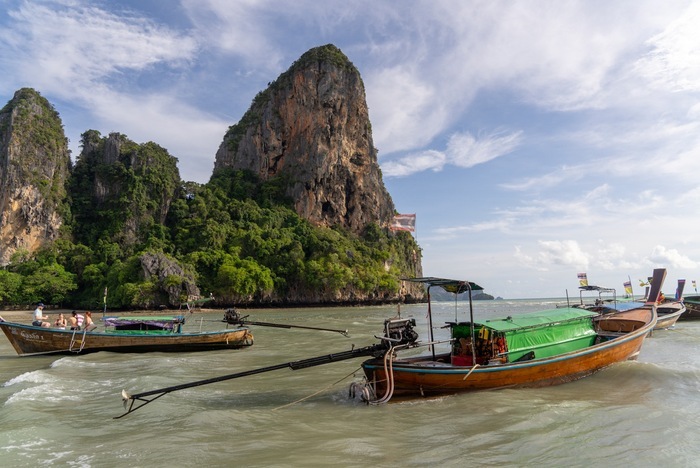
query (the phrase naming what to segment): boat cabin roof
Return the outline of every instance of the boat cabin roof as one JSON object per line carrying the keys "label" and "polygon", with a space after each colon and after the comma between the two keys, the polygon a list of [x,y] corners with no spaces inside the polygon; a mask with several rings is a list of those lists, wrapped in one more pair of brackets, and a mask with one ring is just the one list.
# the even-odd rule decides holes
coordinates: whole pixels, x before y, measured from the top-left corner
{"label": "boat cabin roof", "polygon": [[114,316],[108,316],[103,319],[105,326],[120,326],[136,324],[148,324],[158,326],[172,326],[176,324],[185,324],[185,317],[181,315],[179,316],[126,316],[122,317]]}
{"label": "boat cabin roof", "polygon": [[426,284],[430,287],[435,286],[440,286],[448,292],[459,294],[471,290],[483,290],[484,288],[472,282],[460,280],[456,280],[433,277],[422,277],[418,278],[402,278],[402,280]]}
{"label": "boat cabin roof", "polygon": [[592,285],[589,285],[585,286],[580,286],[579,289],[583,291],[590,291],[609,292],[613,292],[617,291],[613,288],[608,288],[597,286]]}
{"label": "boat cabin roof", "polygon": [[[484,326],[496,331],[505,332],[528,328],[540,327],[548,325],[557,325],[563,322],[574,321],[592,317],[600,315],[597,313],[578,308],[558,308],[506,317],[506,318],[487,320],[474,326]],[[464,325],[464,323],[460,323],[456,325]]]}
{"label": "boat cabin roof", "polygon": [[615,304],[606,306],[607,308],[616,310],[617,311],[626,311],[642,307],[645,305],[643,302],[637,301],[631,301],[625,302],[619,301]]}

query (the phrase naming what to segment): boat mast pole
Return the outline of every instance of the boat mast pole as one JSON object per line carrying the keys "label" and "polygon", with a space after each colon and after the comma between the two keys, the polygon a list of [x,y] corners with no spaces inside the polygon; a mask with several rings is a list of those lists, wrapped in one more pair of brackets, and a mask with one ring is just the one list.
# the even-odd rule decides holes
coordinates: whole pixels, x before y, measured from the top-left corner
{"label": "boat mast pole", "polygon": [[473,362],[472,360],[472,365],[476,365],[475,339],[474,318],[473,314],[472,291],[470,283],[467,280],[466,285],[468,290],[469,304],[470,318],[471,348],[472,356]]}
{"label": "boat mast pole", "polygon": [[104,290],[103,305],[103,320],[104,318],[106,313],[106,309],[107,297],[108,289],[106,286]]}
{"label": "boat mast pole", "polygon": [[431,303],[430,290],[433,284],[429,284],[427,289],[428,301],[428,310],[429,328],[430,342],[431,342],[430,346],[432,353],[433,360],[436,360],[435,348],[434,344],[431,343],[434,342],[433,332],[432,317]]}

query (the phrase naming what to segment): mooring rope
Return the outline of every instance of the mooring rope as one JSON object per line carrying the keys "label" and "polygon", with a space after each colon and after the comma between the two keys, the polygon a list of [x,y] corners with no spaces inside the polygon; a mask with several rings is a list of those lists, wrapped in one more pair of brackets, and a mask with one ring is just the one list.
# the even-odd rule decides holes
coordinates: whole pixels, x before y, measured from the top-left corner
{"label": "mooring rope", "polygon": [[299,403],[319,394],[336,385],[343,381],[352,376],[357,372],[362,369],[361,367],[356,369],[341,379],[311,394],[297,400],[281,406],[272,409],[274,411],[288,407]]}
{"label": "mooring rope", "polygon": [[468,373],[467,373],[463,379],[463,381],[467,379],[474,370],[478,367],[479,367],[479,364],[475,364],[475,366],[474,364]]}

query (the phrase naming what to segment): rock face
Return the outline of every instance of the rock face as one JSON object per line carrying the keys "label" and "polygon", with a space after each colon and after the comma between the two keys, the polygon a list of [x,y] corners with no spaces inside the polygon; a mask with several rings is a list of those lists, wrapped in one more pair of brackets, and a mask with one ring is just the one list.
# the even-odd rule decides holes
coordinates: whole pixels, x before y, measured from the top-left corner
{"label": "rock face", "polygon": [[119,243],[126,250],[144,239],[154,224],[164,224],[168,211],[176,190],[181,184],[177,162],[165,149],[152,142],[139,144],[118,133],[112,133],[107,137],[103,137],[96,130],[89,130],[82,135],[82,150],[72,174],[71,193],[73,204],[73,216],[77,222],[73,232],[77,240],[91,246],[100,238],[107,238]]}
{"label": "rock face", "polygon": [[279,176],[287,179],[287,195],[293,199],[298,214],[319,226],[340,225],[358,234],[371,221],[385,228],[394,216],[394,204],[383,183],[373,142],[363,82],[358,71],[342,52],[332,44],[309,50],[264,91],[259,94],[240,122],[229,129],[216,155],[214,171],[225,168],[250,170],[264,180]]}
{"label": "rock face", "polygon": [[0,265],[6,265],[17,250],[23,249],[30,253],[46,243],[57,238],[62,224],[62,212],[65,208],[66,184],[70,169],[70,153],[60,117],[48,101],[34,90],[25,88],[17,91],[14,96],[0,112],[0,200]]}
{"label": "rock face", "polygon": [[[172,305],[184,303],[191,298],[198,298],[200,293],[196,285],[196,279],[194,273],[185,271],[179,263],[172,259],[161,253],[147,253],[140,256],[141,267],[145,278],[150,280],[159,285],[159,290],[165,293],[167,297],[146,298],[144,301],[144,307],[154,307],[164,303],[172,304]],[[149,303],[149,299],[154,301]]]}

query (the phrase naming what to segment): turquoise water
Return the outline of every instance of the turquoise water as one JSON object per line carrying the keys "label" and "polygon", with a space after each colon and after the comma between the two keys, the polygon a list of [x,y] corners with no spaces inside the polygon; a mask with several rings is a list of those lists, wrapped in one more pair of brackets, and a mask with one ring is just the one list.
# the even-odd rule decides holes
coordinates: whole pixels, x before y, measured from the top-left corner
{"label": "turquoise water", "polygon": [[[18,358],[3,335],[0,339],[0,466],[8,466],[233,466],[385,466],[625,466],[697,466],[700,443],[700,322],[679,322],[674,329],[659,331],[646,340],[638,361],[621,363],[582,380],[549,388],[490,391],[372,406],[348,398],[349,383],[360,380],[359,359],[294,371],[287,369],[170,393],[120,420],[112,418],[123,413],[121,389],[135,393],[367,345],[375,343],[384,319],[396,314],[396,306],[326,309],[246,310],[252,320],[349,330],[350,338],[331,332],[254,327],[255,345],[246,349],[183,354],[152,353],[129,355],[102,353],[75,356]],[[478,301],[475,310],[476,317],[496,317],[556,307],[562,300]],[[439,325],[456,317],[453,303],[441,303],[433,308],[435,335],[439,340],[447,332]],[[187,326],[213,330],[221,327],[223,311],[192,315]],[[426,338],[426,305],[402,306],[401,315],[415,317],[422,337]]]}

